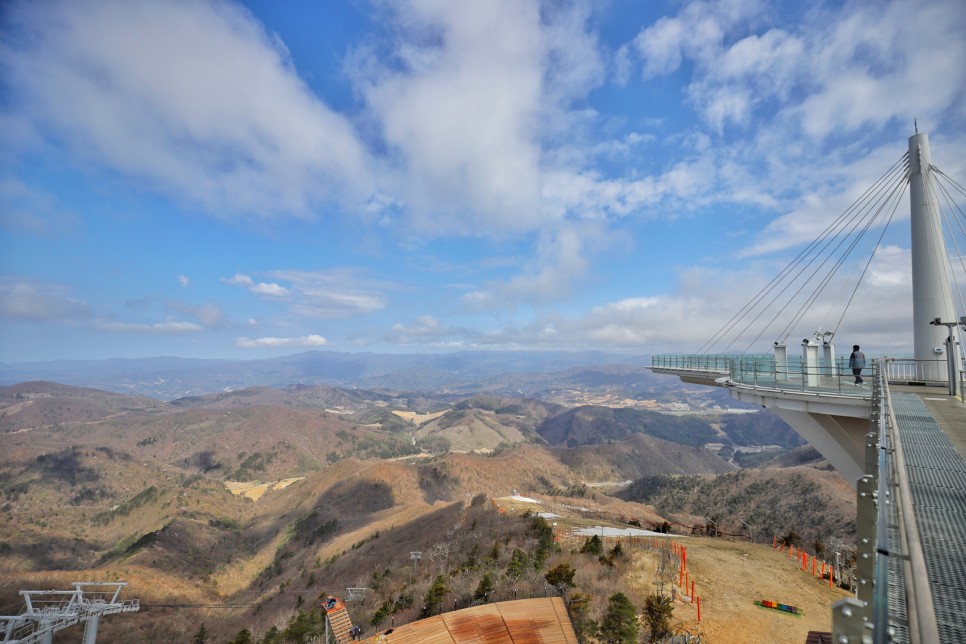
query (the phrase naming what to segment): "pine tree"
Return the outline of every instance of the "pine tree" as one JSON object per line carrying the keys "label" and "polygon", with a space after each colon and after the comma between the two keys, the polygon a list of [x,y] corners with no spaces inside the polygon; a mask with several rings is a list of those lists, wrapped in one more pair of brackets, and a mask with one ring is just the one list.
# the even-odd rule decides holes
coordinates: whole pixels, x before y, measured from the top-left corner
{"label": "pine tree", "polygon": [[204,644],[208,643],[209,635],[203,623],[195,635],[193,640],[193,644]]}
{"label": "pine tree", "polygon": [[490,572],[486,572],[483,576],[474,594],[476,599],[485,599],[494,590],[494,584],[492,575]]}
{"label": "pine tree", "polygon": [[666,637],[671,634],[671,619],[673,612],[673,605],[671,599],[668,597],[657,595],[652,595],[646,598],[643,610],[643,618],[645,623],[649,629],[649,642],[656,642]]}
{"label": "pine tree", "polygon": [[562,591],[567,587],[572,587],[575,574],[575,569],[567,563],[561,563],[553,568],[545,574],[545,578],[548,583],[557,587]]}
{"label": "pine tree", "polygon": [[623,593],[617,592],[609,598],[608,607],[601,624],[602,641],[606,644],[636,644],[640,628],[635,607]]}
{"label": "pine tree", "polygon": [[528,567],[529,565],[529,558],[525,552],[518,548],[513,551],[510,562],[507,565],[507,575],[514,579],[519,578]]}
{"label": "pine tree", "polygon": [[602,541],[598,535],[594,535],[587,539],[580,551],[582,553],[587,553],[597,555],[603,554],[603,546]]}
{"label": "pine tree", "polygon": [[251,633],[249,629],[245,628],[238,632],[234,639],[230,640],[228,644],[254,644],[254,640]]}
{"label": "pine tree", "polygon": [[427,592],[424,602],[424,607],[421,616],[425,618],[431,616],[438,606],[441,605],[443,599],[449,591],[447,586],[445,577],[439,574]]}

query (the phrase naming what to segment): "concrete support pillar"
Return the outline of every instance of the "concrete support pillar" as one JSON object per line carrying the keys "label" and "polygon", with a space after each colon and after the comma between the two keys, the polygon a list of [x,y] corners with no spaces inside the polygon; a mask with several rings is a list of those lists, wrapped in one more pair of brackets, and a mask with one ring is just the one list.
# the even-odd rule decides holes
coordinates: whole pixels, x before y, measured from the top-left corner
{"label": "concrete support pillar", "polygon": [[770,407],[770,410],[784,420],[825,458],[842,476],[845,480],[854,485],[864,474],[865,435],[868,431],[869,419],[841,417]]}
{"label": "concrete support pillar", "polygon": [[[909,165],[913,299],[914,357],[919,363],[924,380],[947,382],[948,378],[947,355],[947,327],[929,324],[937,318],[944,323],[957,321],[948,274],[949,263],[940,220],[938,203],[932,175],[930,150],[927,134],[921,133],[909,138]],[[958,355],[954,355],[955,372],[958,373],[961,367]],[[958,329],[954,328],[955,342],[959,340]]]}

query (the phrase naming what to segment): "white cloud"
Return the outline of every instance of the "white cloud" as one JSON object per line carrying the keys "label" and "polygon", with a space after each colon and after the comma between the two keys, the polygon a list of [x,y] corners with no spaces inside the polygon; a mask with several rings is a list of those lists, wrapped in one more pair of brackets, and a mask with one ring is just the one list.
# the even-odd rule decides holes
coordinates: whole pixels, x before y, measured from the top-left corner
{"label": "white cloud", "polygon": [[794,128],[789,135],[824,138],[835,132],[854,131],[867,126],[879,128],[896,118],[909,122],[916,116],[930,120],[966,96],[966,82],[960,62],[966,58],[966,12],[958,0],[918,0],[905,2],[851,3],[834,10],[813,8],[794,33],[760,26],[769,18],[768,8],[758,3],[713,4],[700,1],[688,2],[676,16],[664,17],[642,30],[633,42],[645,77],[673,73],[687,60],[694,65],[687,93],[690,103],[712,127],[719,131],[729,124],[749,127],[753,113],[767,118],[777,107],[779,119]]}
{"label": "white cloud", "polygon": [[966,79],[961,61],[966,60],[966,12],[959,0],[919,0],[915,2],[897,2],[856,5],[851,13],[829,25],[832,33],[811,33],[806,59],[809,63],[808,70],[815,88],[802,102],[797,111],[805,132],[814,137],[823,138],[843,129],[848,131],[866,127],[880,127],[895,118],[907,123],[918,117],[921,123],[932,123],[940,113],[966,99]]}
{"label": "white cloud", "polygon": [[253,286],[250,290],[254,294],[274,298],[286,298],[289,294],[289,290],[275,283],[261,283]]}
{"label": "white cloud", "polygon": [[315,347],[327,345],[327,340],[322,336],[313,334],[301,337],[281,338],[283,337],[265,337],[253,339],[242,337],[236,338],[235,345],[241,348],[266,348],[289,347]]}
{"label": "white cloud", "polygon": [[644,60],[643,74],[647,77],[672,73],[678,69],[681,64],[683,57],[682,48],[687,34],[685,25],[680,19],[664,17],[642,31],[633,41]]}
{"label": "white cloud", "polygon": [[188,286],[190,282],[189,278],[186,276],[178,274],[176,278],[181,286],[183,288]]}
{"label": "white cloud", "polygon": [[290,289],[293,295],[291,309],[293,313],[319,319],[344,318],[373,312],[386,307],[386,299],[379,290],[383,285],[371,282],[355,271],[348,269],[322,271],[286,270],[271,271],[268,276],[290,283]]}
{"label": "white cloud", "polygon": [[94,160],[176,198],[189,199],[222,216],[264,217],[279,214],[307,215],[316,203],[359,199],[371,191],[370,163],[348,120],[330,109],[309,91],[293,69],[287,50],[244,9],[230,2],[113,0],[81,3],[66,0],[37,3],[21,2],[8,7],[9,19],[17,22],[25,35],[0,50],[10,92],[8,103],[41,127],[53,127],[55,141],[64,142],[75,155]]}
{"label": "white cloud", "polygon": [[588,223],[564,226],[552,231],[547,231],[538,239],[536,257],[520,274],[506,281],[491,281],[482,288],[463,295],[463,303],[473,308],[488,308],[514,306],[522,303],[533,304],[557,300],[567,296],[584,277],[589,266],[589,258],[616,242],[604,228]]}
{"label": "white cloud", "polygon": [[271,299],[284,299],[290,295],[289,290],[276,283],[267,283],[261,282],[257,283],[249,276],[242,274],[237,274],[230,278],[222,278],[221,281],[226,284],[240,286],[245,288],[253,294]]}
{"label": "white cloud", "polygon": [[96,321],[94,327],[99,330],[109,332],[132,333],[173,334],[191,333],[203,331],[203,327],[195,323],[169,320],[168,321],[155,323],[136,323],[114,322]]}
{"label": "white cloud", "polygon": [[237,274],[230,278],[221,278],[223,283],[240,286],[260,297],[285,304],[293,314],[318,319],[344,318],[373,312],[386,307],[386,300],[380,291],[383,285],[373,283],[351,269],[335,269],[327,271],[312,271],[289,269],[268,271],[267,277],[286,283],[282,286],[276,282],[255,282],[249,275]]}
{"label": "white cloud", "polygon": [[426,315],[418,317],[410,326],[399,323],[395,324],[384,336],[385,341],[395,344],[409,344],[413,343],[438,345],[442,343],[444,338],[465,335],[469,333],[466,329],[456,329],[442,324],[432,316]]}
{"label": "white cloud", "polygon": [[355,54],[352,74],[393,156],[399,159],[396,191],[413,226],[427,234],[501,234],[531,231],[561,214],[542,205],[542,185],[547,172],[554,170],[545,151],[572,142],[580,122],[589,117],[585,109],[573,106],[606,78],[603,56],[588,23],[589,3],[579,2],[563,6],[528,0],[515,2],[404,2],[391,5],[397,38],[389,52],[360,49]]}
{"label": "white cloud", "polygon": [[226,322],[226,316],[224,311],[216,305],[212,304],[207,304],[199,306],[177,301],[167,301],[164,306],[169,310],[193,317],[199,321],[205,328],[218,328],[224,326]]}
{"label": "white cloud", "polygon": [[885,247],[878,252],[861,287],[838,325],[861,265],[848,278],[840,277],[816,300],[797,324],[784,329],[808,295],[775,302],[759,317],[757,310],[728,324],[781,268],[774,263],[760,262],[743,269],[694,266],[681,268],[677,286],[671,293],[629,297],[605,303],[572,317],[549,312],[521,325],[509,325],[486,332],[463,333],[466,346],[536,347],[578,349],[589,348],[633,350],[651,353],[670,352],[696,352],[720,330],[725,330],[706,351],[767,352],[774,341],[786,338],[790,346],[817,330],[837,330],[836,343],[844,346],[857,342],[878,352],[905,352],[911,345],[911,307],[895,306],[895,302],[911,300],[908,249]]}
{"label": "white cloud", "polygon": [[0,277],[0,316],[12,319],[34,320],[79,321],[89,314],[88,304],[71,296],[71,289],[65,285],[48,283],[8,276]]}
{"label": "white cloud", "polygon": [[[61,235],[76,228],[78,218],[64,207],[56,197],[25,185],[21,180],[13,177],[0,178],[0,228],[16,232],[25,232],[38,235]],[[4,131],[0,125],[0,132]]]}

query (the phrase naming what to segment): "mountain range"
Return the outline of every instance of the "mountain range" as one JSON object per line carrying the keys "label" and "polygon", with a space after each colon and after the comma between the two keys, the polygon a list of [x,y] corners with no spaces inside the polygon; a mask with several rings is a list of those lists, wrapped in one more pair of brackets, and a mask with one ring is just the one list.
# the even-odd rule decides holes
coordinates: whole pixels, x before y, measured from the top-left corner
{"label": "mountain range", "polygon": [[[718,391],[651,374],[641,362],[593,364],[604,355],[498,357],[492,354],[425,358],[318,353],[265,362],[109,361],[90,365],[4,366],[3,378],[16,372],[31,379],[0,387],[0,565],[7,572],[0,602],[15,613],[16,588],[40,579],[124,577],[143,602],[176,605],[213,600],[239,607],[204,618],[211,632],[229,635],[240,620],[259,633],[323,589],[369,587],[376,596],[355,608],[357,618],[376,625],[379,611],[390,607],[399,619],[412,619],[419,607],[406,603],[425,592],[444,563],[412,568],[407,553],[447,547],[463,561],[454,580],[469,587],[481,582],[483,549],[494,547],[488,566],[507,564],[514,549],[534,547],[532,532],[516,519],[486,513],[480,501],[520,493],[539,499],[565,523],[584,526],[590,517],[647,526],[702,526],[711,514],[726,532],[740,533],[749,522],[762,534],[798,532],[812,539],[848,540],[853,532],[851,489],[786,426],[771,414],[733,403]],[[112,630],[112,641],[184,641],[199,626],[198,615],[147,612],[128,635]],[[77,382],[112,382],[105,389],[34,379],[55,372]],[[809,493],[787,511],[786,497],[798,488]],[[754,474],[740,466],[756,455]],[[298,372],[299,382],[286,382],[287,374]]]}

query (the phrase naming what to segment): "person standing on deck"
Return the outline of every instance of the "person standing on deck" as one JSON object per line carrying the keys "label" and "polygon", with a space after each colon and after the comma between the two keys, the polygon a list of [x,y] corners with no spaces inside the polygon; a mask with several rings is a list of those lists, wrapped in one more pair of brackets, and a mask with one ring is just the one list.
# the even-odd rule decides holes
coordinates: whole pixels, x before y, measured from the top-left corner
{"label": "person standing on deck", "polygon": [[860,351],[860,345],[853,345],[853,350],[849,358],[849,367],[852,371],[855,378],[854,386],[860,386],[865,383],[861,377],[861,372],[865,365],[865,358],[864,353]]}

